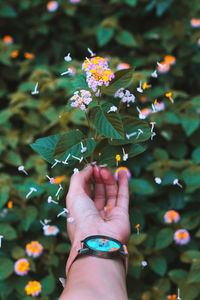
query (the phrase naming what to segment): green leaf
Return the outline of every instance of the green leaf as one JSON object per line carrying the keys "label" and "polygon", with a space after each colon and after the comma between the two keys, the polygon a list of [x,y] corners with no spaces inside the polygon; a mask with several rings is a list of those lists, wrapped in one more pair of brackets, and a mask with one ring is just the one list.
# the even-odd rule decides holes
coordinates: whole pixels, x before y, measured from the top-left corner
{"label": "green leaf", "polygon": [[7,240],[12,240],[16,238],[17,234],[14,228],[12,227],[10,226],[12,225],[6,224],[0,224],[0,234],[3,235],[4,239]]}
{"label": "green leaf", "polygon": [[130,187],[131,191],[132,191],[137,194],[142,195],[150,195],[154,193],[155,191],[155,190],[152,184],[150,184],[147,180],[143,179],[131,179],[129,182]]}
{"label": "green leaf", "polygon": [[165,229],[161,229],[158,234],[156,238],[156,243],[155,248],[156,250],[160,250],[167,247],[172,243],[173,239],[173,231],[169,228],[163,228]]}
{"label": "green leaf", "polygon": [[42,291],[41,293],[43,296],[46,295],[52,294],[53,290],[54,292],[55,286],[55,281],[54,277],[52,273],[50,273],[50,274],[41,280]]}
{"label": "green leaf", "polygon": [[192,188],[192,192],[193,191],[200,187],[200,167],[198,166],[191,166],[191,167],[184,170],[182,174],[182,178],[188,186]]}
{"label": "green leaf", "polygon": [[137,0],[125,0],[125,3],[131,6],[131,7],[135,7],[137,3]]}
{"label": "green leaf", "polygon": [[198,164],[199,162],[200,164],[200,146],[196,148],[192,153],[192,158],[194,162]]}
{"label": "green leaf", "polygon": [[1,3],[0,10],[0,17],[2,17],[13,18],[17,16],[16,11],[12,8],[13,7],[8,5],[4,3],[2,5]]}
{"label": "green leaf", "polygon": [[199,118],[195,115],[191,115],[192,114],[188,115],[184,115],[184,117],[182,114],[181,123],[184,129],[187,136],[190,136],[199,126],[200,121]]}
{"label": "green leaf", "polygon": [[200,263],[200,251],[194,250],[190,250],[188,251],[187,251],[181,254],[180,258],[182,262],[186,263],[190,263],[199,261]]}
{"label": "green leaf", "polygon": [[131,32],[124,30],[123,31],[119,31],[121,32],[117,35],[116,40],[119,44],[129,47],[137,47],[138,45],[137,41],[136,41],[131,33]]}
{"label": "green leaf", "polygon": [[9,259],[4,257],[0,257],[0,280],[3,280],[10,276],[13,272],[14,268],[13,262]]}
{"label": "green leaf", "polygon": [[8,201],[10,188],[7,184],[5,187],[0,190],[0,208],[2,208],[7,201]]}
{"label": "green leaf", "polygon": [[99,133],[106,137],[111,138],[121,139],[125,136],[124,135],[123,125],[119,114],[115,112],[107,113],[107,111],[109,111],[111,105],[107,103],[106,103],[101,106],[97,106],[91,109],[90,114],[91,119],[96,129],[97,129]]}
{"label": "green leaf", "polygon": [[64,153],[71,149],[74,145],[78,144],[82,141],[83,137],[83,133],[81,131],[77,130],[71,130],[73,131],[69,131],[62,135],[60,137],[56,145],[54,153],[54,156],[56,156],[60,154]]}
{"label": "green leaf", "polygon": [[3,124],[4,123],[8,120],[11,115],[11,110],[9,109],[5,109],[1,111],[0,114],[0,124]]}
{"label": "green leaf", "polygon": [[21,220],[21,225],[24,230],[24,231],[28,231],[29,228],[32,223],[36,218],[38,213],[37,209],[33,206],[27,206],[23,214],[22,221]]}
{"label": "green leaf", "polygon": [[43,138],[39,138],[41,139],[36,140],[36,142],[30,145],[32,149],[36,151],[46,160],[50,163],[53,163],[54,161],[53,156],[55,148],[56,145],[60,137],[60,135],[58,134],[50,136]]}
{"label": "green leaf", "polygon": [[71,247],[72,246],[66,243],[61,243],[57,245],[55,249],[56,252],[60,253],[64,253],[65,254],[70,252]]}
{"label": "green leaf", "polygon": [[113,80],[112,79],[108,87],[104,87],[104,85],[101,89],[102,94],[111,95],[113,96],[120,88],[125,88],[129,86],[132,80],[133,76],[133,72],[135,68],[134,67],[130,67],[132,68],[121,70],[120,70],[114,73],[115,76]]}
{"label": "green leaf", "polygon": [[186,271],[182,269],[175,269],[171,270],[168,274],[170,278],[174,283],[179,284],[179,282],[186,279],[188,274],[187,271]]}
{"label": "green leaf", "polygon": [[114,33],[114,29],[112,28],[104,28],[100,27],[99,29],[98,27],[97,33],[97,37],[98,45],[101,47],[107,44],[111,39]]}
{"label": "green leaf", "polygon": [[157,274],[161,276],[164,276],[165,272],[166,274],[167,267],[167,263],[165,257],[160,255],[156,255],[158,256],[153,256],[149,258],[149,264],[152,270]]}
{"label": "green leaf", "polygon": [[171,6],[172,2],[172,0],[166,0],[162,1],[158,1],[156,4],[156,15],[158,16],[162,16],[167,9]]}
{"label": "green leaf", "polygon": [[25,257],[26,254],[24,249],[18,246],[14,246],[11,251],[12,258],[17,259]]}
{"label": "green leaf", "polygon": [[196,270],[192,270],[189,272],[187,282],[190,283],[200,282],[200,268]]}
{"label": "green leaf", "polygon": [[[142,121],[137,118],[129,116],[123,116],[122,119],[124,130],[125,134],[136,133],[128,139],[126,135],[126,138],[121,140],[117,140],[115,139],[109,140],[109,143],[112,145],[120,145],[132,143],[138,143],[143,142],[147,140],[151,137],[151,133],[150,128],[148,123],[144,121]],[[144,132],[143,133],[138,136],[138,132],[139,133],[138,129],[140,129]]]}
{"label": "green leaf", "polygon": [[3,159],[6,163],[11,165],[16,166],[22,165],[22,160],[19,154],[14,151],[10,150],[11,151],[7,151],[4,155]]}

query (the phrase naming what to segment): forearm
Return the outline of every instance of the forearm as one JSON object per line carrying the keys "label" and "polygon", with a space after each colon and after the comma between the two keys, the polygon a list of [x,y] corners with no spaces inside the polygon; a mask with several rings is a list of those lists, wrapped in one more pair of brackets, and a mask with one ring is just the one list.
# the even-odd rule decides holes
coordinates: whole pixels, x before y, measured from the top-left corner
{"label": "forearm", "polygon": [[126,283],[125,278],[126,278],[124,265],[121,259],[117,260],[113,259],[103,259],[95,257],[89,256],[83,256],[85,257],[78,258],[72,265],[69,272],[64,290],[59,300],[75,300],[79,299],[96,300],[101,300],[105,298],[108,300],[127,300]]}

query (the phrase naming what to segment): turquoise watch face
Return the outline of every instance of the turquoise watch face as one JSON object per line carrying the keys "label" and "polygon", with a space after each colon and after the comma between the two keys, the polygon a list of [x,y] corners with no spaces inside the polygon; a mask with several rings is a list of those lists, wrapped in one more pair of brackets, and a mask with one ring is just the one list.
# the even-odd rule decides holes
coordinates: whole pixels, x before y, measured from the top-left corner
{"label": "turquoise watch face", "polygon": [[120,249],[121,245],[115,241],[109,240],[105,238],[94,238],[87,241],[86,242],[87,246],[93,250],[99,251],[110,252],[118,251]]}

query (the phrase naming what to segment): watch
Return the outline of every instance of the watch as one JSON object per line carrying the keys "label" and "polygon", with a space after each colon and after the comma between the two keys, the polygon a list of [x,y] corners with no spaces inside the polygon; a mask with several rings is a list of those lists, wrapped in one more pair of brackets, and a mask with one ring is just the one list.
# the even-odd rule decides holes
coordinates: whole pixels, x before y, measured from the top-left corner
{"label": "watch", "polygon": [[68,259],[66,268],[66,272],[67,274],[72,264],[79,256],[88,255],[106,259],[109,259],[122,258],[124,263],[125,269],[127,275],[128,265],[128,253],[126,245],[122,245],[121,242],[113,238],[107,236],[101,235],[92,235],[94,236],[90,236],[86,237],[83,241],[82,239],[77,247],[74,252],[74,248],[70,251],[70,255]]}

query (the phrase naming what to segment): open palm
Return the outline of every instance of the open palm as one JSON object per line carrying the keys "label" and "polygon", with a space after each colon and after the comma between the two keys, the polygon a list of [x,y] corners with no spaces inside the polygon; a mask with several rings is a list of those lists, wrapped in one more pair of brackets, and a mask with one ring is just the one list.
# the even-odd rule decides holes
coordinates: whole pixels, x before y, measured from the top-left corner
{"label": "open palm", "polygon": [[[123,244],[127,244],[130,236],[130,226],[128,210],[129,200],[128,183],[128,179],[125,171],[120,171],[118,174],[118,184],[117,184],[113,175],[110,170],[97,166],[93,167],[89,166],[76,174],[74,174],[71,178],[69,189],[66,199],[67,208],[69,209],[71,215],[74,219],[74,223],[68,223],[68,233],[72,244],[85,238],[91,235],[104,235],[112,237],[118,240]],[[92,182],[94,185],[94,200],[91,199],[92,189]],[[104,209],[105,205],[108,209],[106,212]]]}

